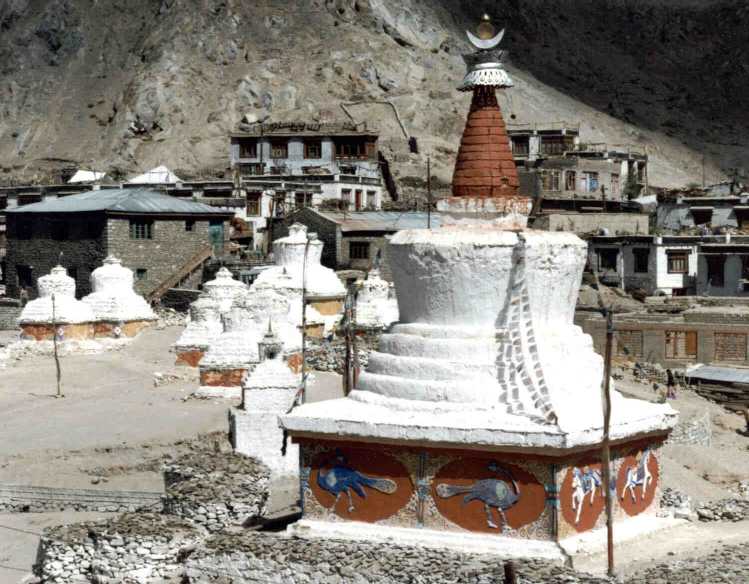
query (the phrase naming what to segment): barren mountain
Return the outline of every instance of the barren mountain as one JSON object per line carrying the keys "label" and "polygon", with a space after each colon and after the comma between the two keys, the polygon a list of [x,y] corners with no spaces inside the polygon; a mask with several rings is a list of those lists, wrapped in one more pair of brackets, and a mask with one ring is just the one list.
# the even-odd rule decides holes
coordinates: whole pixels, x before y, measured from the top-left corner
{"label": "barren mountain", "polygon": [[[0,0],[0,182],[43,179],[62,166],[77,165],[127,174],[164,163],[186,177],[223,175],[228,159],[227,134],[243,116],[263,120],[345,118],[342,103],[356,120],[368,120],[382,130],[382,148],[406,192],[423,186],[425,154],[431,153],[437,178],[448,183],[469,97],[454,91],[465,70],[460,54],[469,50],[463,33],[486,9],[509,30],[505,41],[516,86],[501,98],[508,122],[580,122],[584,141],[635,145],[650,152],[652,184],[675,185],[702,181],[703,154],[708,181],[721,179],[730,168],[744,165],[749,144],[749,66],[744,49],[749,42],[749,8],[744,0],[513,0],[486,2],[464,0],[7,0]],[[417,137],[420,153],[409,154],[405,134]]]}

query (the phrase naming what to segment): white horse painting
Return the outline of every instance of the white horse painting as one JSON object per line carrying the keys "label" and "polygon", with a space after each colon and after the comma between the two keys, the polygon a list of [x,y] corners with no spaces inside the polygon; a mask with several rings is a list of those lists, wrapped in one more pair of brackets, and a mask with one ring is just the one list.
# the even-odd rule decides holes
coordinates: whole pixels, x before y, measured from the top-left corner
{"label": "white horse painting", "polygon": [[593,505],[597,489],[602,483],[601,474],[596,470],[592,470],[587,467],[583,470],[576,467],[573,468],[572,491],[572,509],[576,511],[576,515],[575,524],[579,523],[584,500],[589,493],[590,497],[589,505]]}
{"label": "white horse painting", "polygon": [[649,449],[645,449],[642,453],[638,455],[638,463],[636,467],[632,466],[627,469],[626,474],[625,484],[622,490],[621,499],[623,500],[628,490],[629,490],[632,502],[636,503],[635,487],[641,487],[641,500],[644,500],[646,491],[653,478],[648,466],[650,455]]}

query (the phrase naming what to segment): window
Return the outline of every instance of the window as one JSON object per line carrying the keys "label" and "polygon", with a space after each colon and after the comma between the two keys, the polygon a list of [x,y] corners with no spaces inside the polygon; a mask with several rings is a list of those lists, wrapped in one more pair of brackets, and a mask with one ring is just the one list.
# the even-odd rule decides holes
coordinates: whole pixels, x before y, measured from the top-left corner
{"label": "window", "polygon": [[304,159],[320,159],[322,156],[322,145],[321,140],[305,140],[304,145]]}
{"label": "window", "polygon": [[354,207],[356,211],[360,211],[362,209],[363,205],[363,192],[360,190],[356,190],[355,193],[354,203]]}
{"label": "window", "polygon": [[542,172],[541,176],[542,182],[542,190],[547,191],[558,192],[561,190],[560,187],[561,171],[557,170],[547,170]]}
{"label": "window", "polygon": [[715,348],[715,361],[745,361],[747,358],[747,335],[743,333],[725,333],[715,332],[714,336]]}
{"label": "window", "polygon": [[377,202],[376,191],[368,191],[370,190],[366,191],[366,196],[367,206],[371,208],[373,208],[377,207]]}
{"label": "window", "polygon": [[606,249],[597,249],[598,257],[598,271],[612,270],[616,270],[618,261],[619,250],[615,248],[610,248]]}
{"label": "window", "polygon": [[611,195],[618,195],[620,191],[620,179],[619,174],[611,174]]}
{"label": "window", "polygon": [[185,223],[185,231],[188,232],[194,232],[195,220],[186,220]]}
{"label": "window", "polygon": [[239,144],[239,158],[257,158],[257,139],[240,139]]}
{"label": "window", "polygon": [[248,216],[261,216],[261,192],[251,192],[246,194],[246,212]]}
{"label": "window", "polygon": [[649,248],[635,248],[632,253],[634,258],[634,273],[648,273],[649,270],[648,267],[650,251]]}
{"label": "window", "polygon": [[560,155],[564,153],[567,148],[567,141],[564,136],[561,135],[557,136],[543,136],[541,139],[541,153],[548,155]]}
{"label": "window", "polygon": [[367,156],[367,147],[365,141],[361,139],[349,138],[340,138],[335,141],[336,153],[337,158],[363,158]]}
{"label": "window", "polygon": [[260,176],[264,174],[265,170],[265,163],[245,163],[243,164],[239,164],[239,169],[240,175],[245,176]]}
{"label": "window", "polygon": [[643,338],[642,331],[636,330],[619,330],[616,334],[616,343],[618,356],[634,358],[642,357]]}
{"label": "window", "polygon": [[69,234],[68,223],[64,220],[56,220],[51,225],[51,235],[53,240],[58,241],[65,241],[69,239]]}
{"label": "window", "polygon": [[19,288],[29,288],[33,287],[34,283],[33,279],[32,268],[28,265],[16,264],[16,271],[17,281]]}
{"label": "window", "polygon": [[284,159],[288,158],[288,141],[284,140],[272,140],[271,143],[271,158],[276,159]]}
{"label": "window", "polygon": [[527,156],[529,153],[529,136],[517,136],[512,138],[512,150],[514,155],[519,156]]}
{"label": "window", "polygon": [[582,180],[583,182],[583,191],[592,193],[597,191],[599,187],[599,172],[584,172]]}
{"label": "window", "polygon": [[136,280],[138,281],[142,281],[146,279],[147,273],[147,269],[143,268],[139,268],[137,269],[136,270]]}
{"label": "window", "polygon": [[566,171],[565,176],[565,191],[576,191],[576,171]]}
{"label": "window", "polygon": [[349,243],[349,255],[350,259],[357,260],[364,260],[369,259],[369,255],[370,243],[368,242],[354,241]]}
{"label": "window", "polygon": [[130,239],[137,239],[141,240],[148,239],[153,239],[153,221],[145,220],[130,220],[129,224],[130,230]]}
{"label": "window", "polygon": [[312,206],[312,193],[295,193],[295,208],[300,209],[306,207]]}
{"label": "window", "polygon": [[6,209],[8,205],[7,199],[7,195],[0,195],[0,210]]}
{"label": "window", "polygon": [[708,255],[710,256],[705,256],[707,264],[707,271],[708,285],[719,287],[724,287],[724,274],[725,256],[721,255]]}
{"label": "window", "polygon": [[688,251],[674,250],[667,250],[667,272],[670,274],[688,274],[688,263],[689,253]]}
{"label": "window", "polygon": [[697,331],[666,331],[665,336],[665,355],[667,359],[696,359],[697,355]]}

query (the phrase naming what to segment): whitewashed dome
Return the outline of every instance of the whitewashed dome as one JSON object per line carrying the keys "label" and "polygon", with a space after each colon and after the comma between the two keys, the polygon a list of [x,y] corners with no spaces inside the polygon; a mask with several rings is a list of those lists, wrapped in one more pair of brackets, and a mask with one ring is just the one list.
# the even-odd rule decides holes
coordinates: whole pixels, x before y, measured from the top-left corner
{"label": "whitewashed dome", "polygon": [[184,331],[175,344],[175,348],[179,349],[196,347],[205,348],[224,331],[219,309],[219,303],[212,297],[207,294],[203,294],[190,305],[190,319]]}
{"label": "whitewashed dome", "polygon": [[215,279],[209,281],[203,284],[203,290],[211,297],[218,302],[220,312],[224,313],[230,310],[232,304],[235,299],[247,293],[249,289],[247,285],[233,278],[232,272],[225,267],[221,267],[216,274]]}
{"label": "whitewashed dome", "polygon": [[399,314],[397,301],[395,294],[394,286],[381,278],[379,271],[374,269],[369,272],[367,279],[362,283],[357,296],[355,317],[357,324],[362,326],[384,328],[399,320]]}
{"label": "whitewashed dome", "polygon": [[136,293],[133,288],[134,279],[132,270],[122,266],[121,261],[113,256],[108,256],[104,261],[102,266],[94,270],[91,275],[92,293],[83,298],[83,302],[91,306],[97,321],[121,322],[156,319],[156,315],[144,298]]}
{"label": "whitewashed dome", "polygon": [[300,224],[293,224],[289,229],[289,236],[273,241],[273,250],[275,266],[263,271],[252,285],[253,289],[266,287],[299,291],[303,289],[305,257],[305,249],[307,249],[306,276],[306,285],[308,297],[343,297],[346,293],[345,287],[332,269],[322,266],[320,262],[323,248],[323,244],[314,233],[309,234],[309,246],[308,241],[307,226]]}
{"label": "whitewashed dome", "polygon": [[[94,314],[89,306],[75,298],[75,280],[68,275],[65,268],[58,265],[51,270],[50,274],[40,277],[37,282],[40,297],[27,303],[18,320],[19,324],[41,323],[48,324],[53,322],[61,324],[76,324],[93,322]],[[54,305],[54,316],[52,298],[53,294],[55,298]]]}

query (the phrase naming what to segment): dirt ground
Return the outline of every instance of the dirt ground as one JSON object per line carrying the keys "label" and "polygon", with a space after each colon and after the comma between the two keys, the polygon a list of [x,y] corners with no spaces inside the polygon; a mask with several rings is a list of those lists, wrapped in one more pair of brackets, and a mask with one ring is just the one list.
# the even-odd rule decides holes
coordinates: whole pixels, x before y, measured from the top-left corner
{"label": "dirt ground", "polygon": [[[48,356],[34,356],[11,362],[0,374],[0,483],[89,489],[162,491],[161,458],[166,454],[176,454],[200,434],[228,431],[227,413],[231,400],[188,398],[197,387],[197,372],[174,364],[174,355],[169,349],[181,332],[181,326],[145,332],[124,349],[92,355],[67,356],[61,359],[63,399],[54,398],[56,387],[54,361]],[[14,584],[28,573],[35,557],[38,536],[44,527],[81,521],[104,514],[65,513],[0,514],[0,584]],[[308,386],[308,401],[330,399],[342,395],[340,375],[314,372]],[[155,388],[154,376],[157,372],[178,378]]]}

